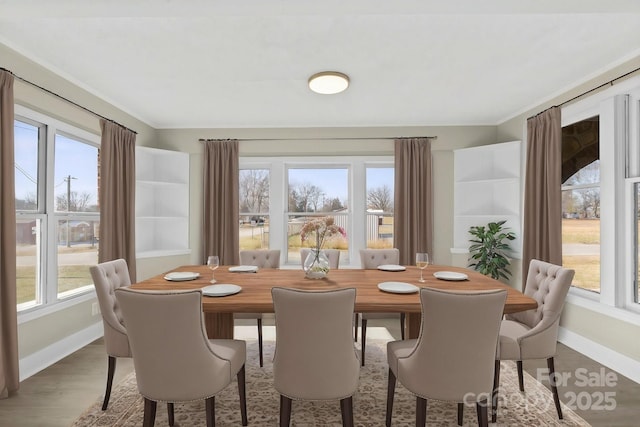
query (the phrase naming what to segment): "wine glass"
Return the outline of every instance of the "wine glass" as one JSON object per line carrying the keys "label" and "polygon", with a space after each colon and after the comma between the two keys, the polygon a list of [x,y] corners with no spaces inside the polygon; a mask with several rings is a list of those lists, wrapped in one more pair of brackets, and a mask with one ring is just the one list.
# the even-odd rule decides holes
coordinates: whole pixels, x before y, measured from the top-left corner
{"label": "wine glass", "polygon": [[423,283],[426,281],[423,277],[423,271],[429,264],[429,257],[428,253],[416,253],[416,265],[420,270],[420,277],[419,282]]}
{"label": "wine glass", "polygon": [[214,274],[214,270],[218,268],[219,266],[219,256],[209,256],[207,262],[208,268],[212,270],[212,278],[210,282],[211,283],[216,283],[215,277]]}

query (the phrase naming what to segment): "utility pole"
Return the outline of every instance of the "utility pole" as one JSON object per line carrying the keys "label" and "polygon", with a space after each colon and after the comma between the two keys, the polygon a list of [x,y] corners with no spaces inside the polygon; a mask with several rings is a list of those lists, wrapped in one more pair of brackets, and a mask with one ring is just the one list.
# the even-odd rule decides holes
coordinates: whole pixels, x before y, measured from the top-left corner
{"label": "utility pole", "polygon": [[[64,178],[67,183],[67,212],[70,212],[71,196],[71,180],[74,179],[78,179],[69,175]],[[70,242],[70,221],[68,217],[67,221],[66,234],[67,247],[71,247]]]}

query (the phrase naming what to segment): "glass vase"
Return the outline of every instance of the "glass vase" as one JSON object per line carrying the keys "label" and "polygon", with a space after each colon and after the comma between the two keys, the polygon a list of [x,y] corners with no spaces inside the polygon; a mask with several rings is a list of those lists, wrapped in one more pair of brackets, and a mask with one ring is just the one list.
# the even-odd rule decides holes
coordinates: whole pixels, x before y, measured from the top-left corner
{"label": "glass vase", "polygon": [[311,249],[307,257],[304,261],[303,265],[303,269],[307,278],[316,279],[322,279],[328,276],[330,268],[329,260],[324,251],[316,249]]}

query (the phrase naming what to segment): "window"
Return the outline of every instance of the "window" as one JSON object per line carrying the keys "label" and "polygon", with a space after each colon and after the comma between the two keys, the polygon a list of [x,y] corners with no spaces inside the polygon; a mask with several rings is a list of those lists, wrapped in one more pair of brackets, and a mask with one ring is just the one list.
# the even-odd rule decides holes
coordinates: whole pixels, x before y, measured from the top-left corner
{"label": "window", "polygon": [[564,127],[562,135],[563,154],[562,163],[562,226],[563,266],[576,270],[573,286],[600,293],[600,172],[599,149],[599,117],[595,116]]}
{"label": "window", "polygon": [[46,306],[93,289],[88,266],[96,264],[99,239],[98,176],[98,137],[35,112],[16,106],[15,135],[15,162],[17,282],[18,309],[23,310],[40,306]]}
{"label": "window", "polygon": [[241,169],[239,172],[239,185],[240,239],[240,250],[261,249],[269,249],[269,193],[270,177],[268,169]]}
{"label": "window", "polygon": [[[331,216],[337,224],[345,230],[346,236],[332,236],[323,247],[340,249],[340,266],[359,267],[359,250],[368,247],[393,247],[393,159],[388,157],[355,157],[347,156],[319,157],[309,158],[253,158],[245,157],[240,159],[240,248],[252,247],[281,249],[283,266],[297,267],[301,265],[299,248],[309,246],[309,242],[301,242],[300,231],[305,221],[312,217]],[[251,229],[250,221],[256,222]]]}
{"label": "window", "polygon": [[366,215],[366,248],[379,249],[394,248],[393,234],[394,230],[394,168],[384,167],[366,167]]}

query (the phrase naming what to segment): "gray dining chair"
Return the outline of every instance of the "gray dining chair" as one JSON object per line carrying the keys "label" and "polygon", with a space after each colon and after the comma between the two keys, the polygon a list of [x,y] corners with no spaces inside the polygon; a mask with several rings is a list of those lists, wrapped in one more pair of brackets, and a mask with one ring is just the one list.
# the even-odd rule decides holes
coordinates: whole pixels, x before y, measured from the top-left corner
{"label": "gray dining chair", "polygon": [[558,418],[563,419],[556,381],[554,359],[557,347],[557,340],[560,318],[566,298],[575,274],[574,270],[565,268],[543,261],[531,259],[529,266],[524,294],[536,300],[538,304],[537,309],[506,315],[501,325],[500,332],[499,346],[495,362],[495,373],[492,403],[492,422],[496,422],[497,417],[498,395],[501,360],[516,360],[520,391],[524,393],[523,360],[540,359],[546,358],[550,383]]}
{"label": "gray dining chair", "polygon": [[[242,250],[240,253],[240,263],[243,265],[257,266],[259,268],[274,268],[276,269],[280,267],[280,250]],[[257,320],[259,352],[259,363],[260,367],[263,367],[263,340],[262,321],[263,317],[262,313],[234,313],[234,319],[253,319]]]}
{"label": "gray dining chair", "polygon": [[131,283],[128,267],[124,258],[93,265],[89,268],[93,281],[100,309],[103,325],[105,346],[108,359],[107,381],[102,410],[106,410],[109,402],[116,365],[117,358],[131,358],[131,352],[127,332],[123,322],[122,315],[114,294],[115,290],[122,287],[129,287]]}
{"label": "gray dining chair", "polygon": [[292,404],[292,400],[340,400],[343,427],[353,426],[353,395],[357,392],[360,368],[351,333],[356,293],[354,288],[324,291],[306,291],[274,287],[272,293],[276,324],[276,345],[273,366],[274,387],[280,394],[280,427],[288,427],[290,423]]}
{"label": "gray dining chair", "polygon": [[[391,249],[360,249],[361,269],[377,269],[379,266],[387,264],[397,265],[399,262],[399,251],[396,247]],[[361,365],[365,367],[366,332],[368,320],[395,317],[399,318],[401,335],[402,340],[405,338],[404,323],[405,325],[405,313],[393,314],[395,313],[360,313],[361,319],[362,340],[361,345]],[[356,329],[358,321],[358,314],[356,314]]]}
{"label": "gray dining chair", "polygon": [[138,390],[144,399],[143,427],[154,426],[157,401],[168,402],[169,410],[169,425],[174,426],[173,403],[205,400],[207,427],[215,427],[215,395],[225,388],[237,377],[242,425],[248,425],[246,406],[245,377],[246,343],[240,340],[220,339],[208,339],[202,314],[202,294],[201,289],[169,292],[136,290],[121,287],[114,292],[127,328],[132,352]]}
{"label": "gray dining chair", "polygon": [[391,426],[395,387],[397,380],[410,392],[416,396],[416,426],[425,426],[427,415],[427,401],[431,399],[456,403],[475,401],[479,426],[488,426],[488,398],[491,394],[494,363],[501,319],[507,295],[507,290],[498,290],[457,292],[423,288],[420,292],[422,319],[419,338],[387,343],[388,375],[388,387],[386,417],[386,427]]}

